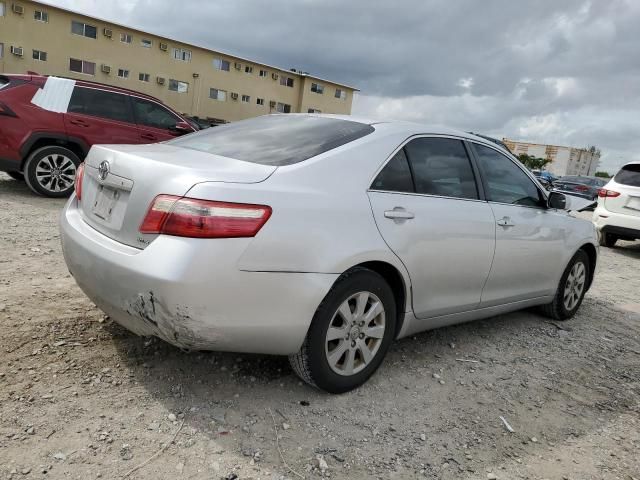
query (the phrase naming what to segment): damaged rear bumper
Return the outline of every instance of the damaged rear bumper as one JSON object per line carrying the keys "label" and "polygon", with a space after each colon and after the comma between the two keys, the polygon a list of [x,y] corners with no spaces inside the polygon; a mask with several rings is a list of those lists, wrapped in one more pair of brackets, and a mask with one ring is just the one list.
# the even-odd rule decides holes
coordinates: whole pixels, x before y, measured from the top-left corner
{"label": "damaged rear bumper", "polygon": [[136,334],[156,336],[180,348],[290,355],[299,350],[316,309],[339,275],[333,274],[271,272],[250,272],[237,270],[237,260],[252,239],[231,239],[213,240],[160,236],[143,250],[124,245],[101,234],[84,222],[74,195],[63,211],[60,224],[64,257],[68,267],[81,289],[95,304],[115,321]]}

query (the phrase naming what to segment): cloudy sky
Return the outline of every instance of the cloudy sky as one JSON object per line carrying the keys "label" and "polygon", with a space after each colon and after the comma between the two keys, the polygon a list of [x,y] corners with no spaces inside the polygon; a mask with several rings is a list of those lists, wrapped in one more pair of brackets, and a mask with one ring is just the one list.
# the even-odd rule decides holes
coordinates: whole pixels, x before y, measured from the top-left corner
{"label": "cloudy sky", "polygon": [[640,157],[640,0],[483,0],[400,0],[395,2],[372,0],[174,0],[48,0],[55,4],[204,46],[286,68],[296,67],[312,74],[356,86],[361,90],[354,104],[353,113],[447,125],[457,128],[527,141],[576,146],[596,145],[603,151],[602,169],[613,170],[622,163]]}

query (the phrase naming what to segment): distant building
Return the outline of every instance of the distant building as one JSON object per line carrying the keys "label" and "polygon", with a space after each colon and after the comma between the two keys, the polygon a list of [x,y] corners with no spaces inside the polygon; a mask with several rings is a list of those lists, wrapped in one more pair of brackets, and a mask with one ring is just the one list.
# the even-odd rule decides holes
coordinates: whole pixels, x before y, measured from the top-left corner
{"label": "distant building", "polygon": [[600,151],[594,148],[589,149],[521,142],[504,138],[503,141],[515,156],[526,154],[538,158],[548,159],[552,161],[543,168],[555,176],[574,175],[593,175],[597,170],[600,158]]}
{"label": "distant building", "polygon": [[[223,121],[230,121],[272,113],[292,113],[296,112],[350,114],[355,88],[333,81],[319,78],[302,71],[285,69],[190,44],[158,34],[143,31],[117,23],[32,0],[0,0],[0,73],[24,73],[32,71],[42,74],[94,81],[135,90],[157,97],[178,111],[186,114]],[[146,2],[149,9],[153,2]]]}

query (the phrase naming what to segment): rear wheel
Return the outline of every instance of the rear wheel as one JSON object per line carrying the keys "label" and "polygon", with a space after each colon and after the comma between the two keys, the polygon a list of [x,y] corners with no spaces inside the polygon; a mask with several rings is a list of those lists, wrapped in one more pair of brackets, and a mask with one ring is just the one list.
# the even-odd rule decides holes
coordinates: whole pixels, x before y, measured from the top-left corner
{"label": "rear wheel", "polygon": [[389,285],[379,274],[364,268],[357,268],[341,276],[317,309],[303,345],[299,352],[289,357],[293,370],[306,382],[330,393],[341,393],[354,389],[366,381],[379,367],[394,337],[396,321],[396,306],[393,293]]}
{"label": "rear wheel", "polygon": [[24,176],[22,173],[13,171],[14,172],[6,172],[9,176],[15,180],[22,181],[24,181]]}
{"label": "rear wheel", "polygon": [[612,248],[616,243],[619,239],[620,238],[610,233],[605,232],[601,232],[600,234],[599,243],[602,246],[609,247],[607,248]]}
{"label": "rear wheel", "polygon": [[542,313],[551,318],[558,320],[566,320],[572,318],[576,313],[582,302],[587,289],[588,281],[590,274],[590,264],[588,255],[582,250],[579,250],[570,261],[565,270],[560,281],[554,300],[549,304],[541,307]]}
{"label": "rear wheel", "polygon": [[45,146],[33,152],[26,161],[24,169],[25,179],[27,184],[31,190],[38,194],[50,197],[65,197],[70,195],[74,187],[74,181],[77,167],[81,162],[75,153],[66,148],[58,146]]}

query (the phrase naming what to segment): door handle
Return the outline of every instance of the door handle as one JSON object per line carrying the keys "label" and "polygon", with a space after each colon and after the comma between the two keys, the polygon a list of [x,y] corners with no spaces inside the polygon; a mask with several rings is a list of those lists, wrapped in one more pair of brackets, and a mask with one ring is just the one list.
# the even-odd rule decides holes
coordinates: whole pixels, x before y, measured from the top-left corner
{"label": "door handle", "polygon": [[497,224],[503,227],[510,227],[515,226],[515,224],[511,222],[511,218],[506,216],[496,221]]}
{"label": "door handle", "polygon": [[70,120],[70,123],[77,126],[87,127],[91,126],[89,124],[81,120]]}
{"label": "door handle", "polygon": [[415,217],[414,213],[406,211],[403,207],[396,207],[392,210],[388,210],[384,212],[384,217],[387,218],[397,220],[407,220],[412,219]]}
{"label": "door handle", "polygon": [[155,135],[151,134],[141,134],[141,138],[149,140],[156,141],[157,139],[157,137]]}

